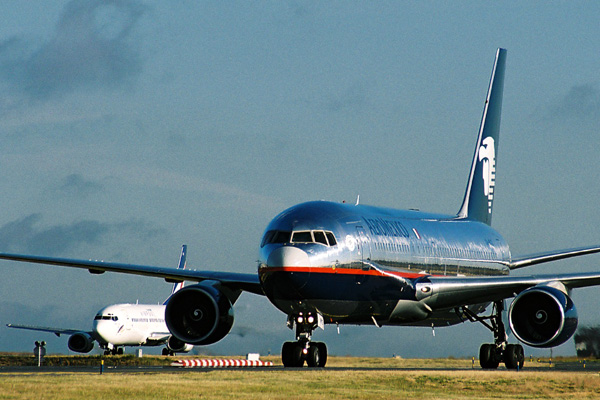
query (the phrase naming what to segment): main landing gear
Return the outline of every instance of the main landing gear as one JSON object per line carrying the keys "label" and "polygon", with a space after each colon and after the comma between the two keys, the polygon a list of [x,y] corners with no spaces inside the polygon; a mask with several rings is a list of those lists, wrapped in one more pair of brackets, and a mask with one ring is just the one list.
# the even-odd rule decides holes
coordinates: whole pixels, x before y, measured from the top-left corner
{"label": "main landing gear", "polygon": [[121,347],[115,347],[111,348],[106,348],[104,351],[104,355],[123,355],[124,353],[124,349]]}
{"label": "main landing gear", "polygon": [[493,306],[492,315],[485,317],[481,317],[464,307],[461,309],[472,322],[478,321],[494,333],[494,344],[481,344],[479,355],[480,364],[483,369],[495,369],[499,367],[500,362],[504,362],[507,369],[519,370],[523,368],[524,362],[524,351],[522,345],[507,344],[505,329],[501,316],[504,306],[503,301],[496,301]]}
{"label": "main landing gear", "polygon": [[290,315],[288,318],[288,325],[291,329],[295,324],[297,341],[293,342],[284,342],[282,349],[282,360],[284,367],[303,367],[305,360],[308,367],[324,367],[327,360],[327,348],[324,342],[311,342],[312,331],[318,326],[317,317],[311,313],[304,314],[300,313],[297,315]]}

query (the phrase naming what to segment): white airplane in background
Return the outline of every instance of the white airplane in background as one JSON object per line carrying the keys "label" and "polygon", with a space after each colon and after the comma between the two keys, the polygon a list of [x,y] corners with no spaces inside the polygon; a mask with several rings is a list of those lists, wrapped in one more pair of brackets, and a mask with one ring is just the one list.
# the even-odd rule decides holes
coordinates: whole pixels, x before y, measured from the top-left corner
{"label": "white airplane in background", "polygon": [[[94,318],[93,326],[91,331],[22,325],[6,324],[11,328],[50,332],[60,337],[61,334],[70,335],[68,346],[71,351],[82,353],[89,353],[93,348],[96,340],[106,355],[113,354],[123,354],[123,346],[166,346],[162,351],[162,355],[172,355],[178,352],[188,352],[192,350],[193,345],[182,342],[171,335],[165,323],[166,300],[163,304],[116,304],[107,306],[98,311]],[[183,245],[178,267],[181,270],[185,269],[187,246]],[[183,287],[183,282],[175,282],[171,294],[171,296]]]}

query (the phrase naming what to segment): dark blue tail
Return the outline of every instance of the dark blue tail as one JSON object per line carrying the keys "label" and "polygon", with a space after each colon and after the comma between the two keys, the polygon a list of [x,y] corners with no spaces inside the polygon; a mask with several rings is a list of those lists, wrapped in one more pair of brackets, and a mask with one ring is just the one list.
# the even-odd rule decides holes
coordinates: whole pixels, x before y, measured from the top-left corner
{"label": "dark blue tail", "polygon": [[470,219],[480,221],[490,225],[492,218],[492,212],[495,187],[496,161],[499,139],[504,77],[506,57],[507,50],[499,48],[497,52],[486,99],[481,123],[476,145],[467,187],[462,205],[457,218]]}

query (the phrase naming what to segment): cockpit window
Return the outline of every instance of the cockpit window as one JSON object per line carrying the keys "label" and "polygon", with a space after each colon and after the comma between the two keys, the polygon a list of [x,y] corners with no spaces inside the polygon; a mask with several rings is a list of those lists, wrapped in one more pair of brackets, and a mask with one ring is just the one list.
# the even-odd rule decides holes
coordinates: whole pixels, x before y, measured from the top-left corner
{"label": "cockpit window", "polygon": [[276,243],[286,243],[290,242],[291,232],[287,231],[283,231],[271,230],[266,233],[260,246],[263,247],[267,244]]}
{"label": "cockpit window", "polygon": [[291,232],[287,231],[282,231],[272,230],[267,232],[263,238],[261,245],[263,247],[268,244],[279,243],[318,243],[327,246],[335,246],[337,243],[334,233],[329,231],[316,230],[312,230],[295,231]]}
{"label": "cockpit window", "polygon": [[316,243],[320,243],[326,245],[328,245],[326,237],[324,231],[315,231],[313,232],[314,240]]}
{"label": "cockpit window", "polygon": [[295,243],[312,243],[313,239],[312,235],[310,231],[298,231],[292,233],[292,242]]}
{"label": "cockpit window", "polygon": [[327,238],[330,246],[334,246],[338,243],[337,242],[333,233],[331,232],[325,232]]}
{"label": "cockpit window", "polygon": [[118,317],[115,315],[111,314],[105,315],[97,314],[94,319],[95,320],[107,320],[118,321]]}

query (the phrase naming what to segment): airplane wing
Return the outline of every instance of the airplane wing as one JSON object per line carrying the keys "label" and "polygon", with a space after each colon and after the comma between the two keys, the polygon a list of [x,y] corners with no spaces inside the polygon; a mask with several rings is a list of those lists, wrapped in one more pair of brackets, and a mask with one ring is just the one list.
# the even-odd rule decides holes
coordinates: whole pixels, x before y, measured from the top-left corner
{"label": "airplane wing", "polygon": [[417,296],[431,307],[437,309],[450,308],[468,304],[473,304],[499,300],[515,296],[524,290],[534,286],[542,284],[551,285],[562,284],[567,290],[591,286],[600,285],[600,273],[582,273],[526,276],[521,277],[507,276],[485,277],[437,277],[431,276],[418,283],[416,288],[421,294]]}
{"label": "airplane wing", "polygon": [[155,342],[159,342],[161,343],[165,342],[171,337],[171,333],[169,332],[153,332],[148,335],[147,340]]}
{"label": "airplane wing", "polygon": [[535,254],[519,257],[511,260],[511,262],[507,264],[511,270],[530,266],[542,263],[583,255],[596,253],[600,252],[600,246],[592,246],[590,247],[582,247]]}
{"label": "airplane wing", "polygon": [[264,296],[259,280],[258,274],[233,273],[229,272],[208,271],[186,270],[173,268],[114,263],[95,260],[81,260],[51,257],[0,253],[0,259],[16,261],[60,266],[85,269],[94,274],[100,274],[107,271],[154,277],[162,278],[171,283],[186,281],[192,281],[199,282],[207,280],[219,281],[224,285],[232,289],[246,291]]}
{"label": "airplane wing", "polygon": [[61,334],[70,335],[77,333],[83,332],[88,333],[91,337],[92,333],[91,331],[86,331],[71,329],[55,328],[51,327],[31,326],[27,325],[7,324],[6,326],[10,328],[39,331],[45,332],[49,332],[53,333],[57,336],[60,337]]}

